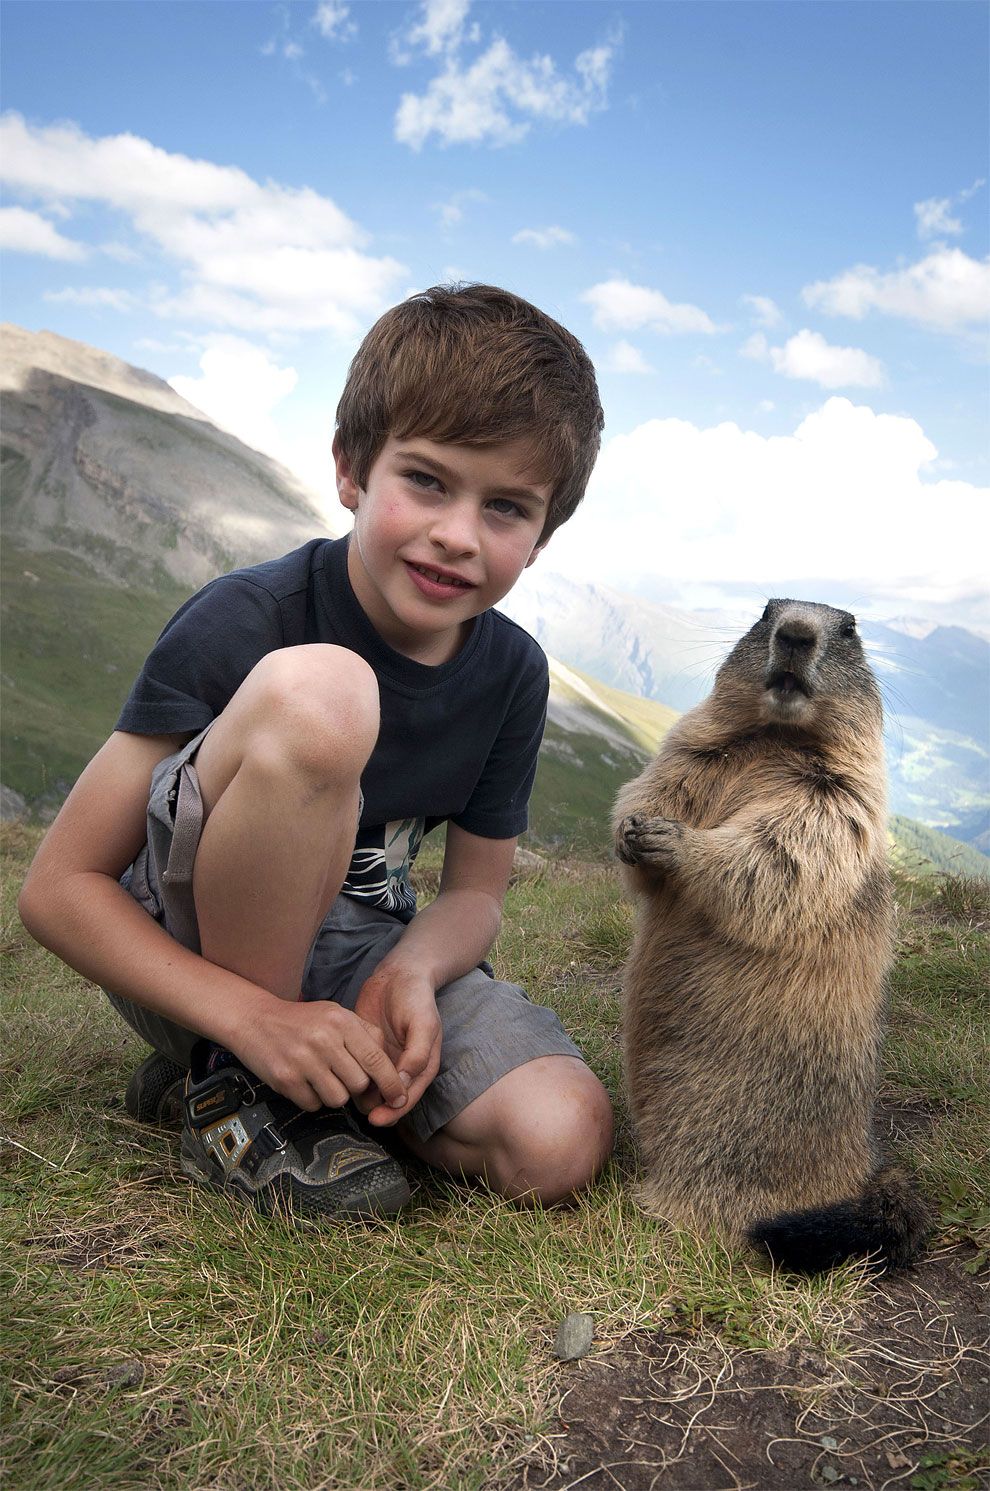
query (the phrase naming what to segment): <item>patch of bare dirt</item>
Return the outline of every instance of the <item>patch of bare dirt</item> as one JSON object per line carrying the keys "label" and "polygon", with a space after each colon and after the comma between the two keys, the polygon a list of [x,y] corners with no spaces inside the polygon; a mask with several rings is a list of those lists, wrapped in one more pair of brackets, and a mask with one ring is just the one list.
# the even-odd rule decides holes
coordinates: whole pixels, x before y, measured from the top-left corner
{"label": "patch of bare dirt", "polygon": [[970,1491],[990,1484],[987,1426],[990,1419],[990,1362],[983,1284],[964,1267],[975,1255],[967,1246],[930,1257],[910,1272],[878,1282],[836,1349],[825,1352],[809,1341],[775,1352],[729,1346],[714,1334],[690,1340],[660,1331],[624,1338],[618,1349],[562,1367],[559,1427],[551,1436],[552,1472],[532,1466],[521,1472],[511,1491],[796,1491],[809,1486],[855,1486],[871,1491],[902,1487],[907,1491]]}

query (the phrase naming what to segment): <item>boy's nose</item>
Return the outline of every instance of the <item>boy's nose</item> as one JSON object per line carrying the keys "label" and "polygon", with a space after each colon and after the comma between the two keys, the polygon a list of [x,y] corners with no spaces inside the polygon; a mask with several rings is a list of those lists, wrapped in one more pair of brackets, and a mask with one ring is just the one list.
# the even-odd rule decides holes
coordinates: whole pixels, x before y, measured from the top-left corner
{"label": "boy's nose", "polygon": [[430,538],[449,552],[461,554],[477,552],[479,545],[479,518],[474,505],[466,502],[451,501],[446,503],[435,514],[430,529]]}

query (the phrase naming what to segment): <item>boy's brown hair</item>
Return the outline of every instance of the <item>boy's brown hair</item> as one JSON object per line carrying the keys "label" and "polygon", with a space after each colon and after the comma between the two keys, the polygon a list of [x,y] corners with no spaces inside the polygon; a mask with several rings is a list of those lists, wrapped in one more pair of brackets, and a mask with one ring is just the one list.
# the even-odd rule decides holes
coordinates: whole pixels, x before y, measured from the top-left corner
{"label": "boy's brown hair", "polygon": [[390,436],[401,439],[415,435],[440,442],[481,447],[527,437],[536,447],[539,477],[553,487],[541,542],[572,515],[581,500],[596,460],[604,421],[593,366],[581,344],[566,329],[522,298],[495,286],[440,285],[413,296],[386,312],[368,332],[351,364],[337,412],[337,435],[359,485],[365,487],[373,462]]}

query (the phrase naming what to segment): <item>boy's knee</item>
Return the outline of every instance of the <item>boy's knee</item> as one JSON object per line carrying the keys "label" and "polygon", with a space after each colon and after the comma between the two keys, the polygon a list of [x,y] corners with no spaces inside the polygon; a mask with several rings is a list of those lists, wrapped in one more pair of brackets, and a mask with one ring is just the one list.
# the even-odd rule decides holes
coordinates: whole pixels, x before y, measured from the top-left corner
{"label": "boy's knee", "polygon": [[378,681],[371,667],[353,651],[322,643],[281,649],[263,657],[241,687],[250,720],[248,744],[261,764],[281,768],[286,762],[319,775],[360,775],[377,739],[380,722]]}
{"label": "boy's knee", "polygon": [[591,1183],[611,1156],[614,1136],[614,1118],[608,1094],[591,1071],[576,1065],[571,1079],[551,1084],[503,1130],[507,1193],[531,1197],[545,1205],[568,1199]]}

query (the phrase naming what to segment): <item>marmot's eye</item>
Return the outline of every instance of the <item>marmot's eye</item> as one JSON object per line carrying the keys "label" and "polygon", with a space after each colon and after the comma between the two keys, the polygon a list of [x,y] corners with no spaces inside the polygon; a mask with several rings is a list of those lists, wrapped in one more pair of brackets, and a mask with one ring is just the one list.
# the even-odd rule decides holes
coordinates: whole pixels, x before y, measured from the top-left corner
{"label": "marmot's eye", "polygon": [[856,627],[855,622],[846,624],[841,628],[841,636],[848,638],[852,637],[856,635]]}

